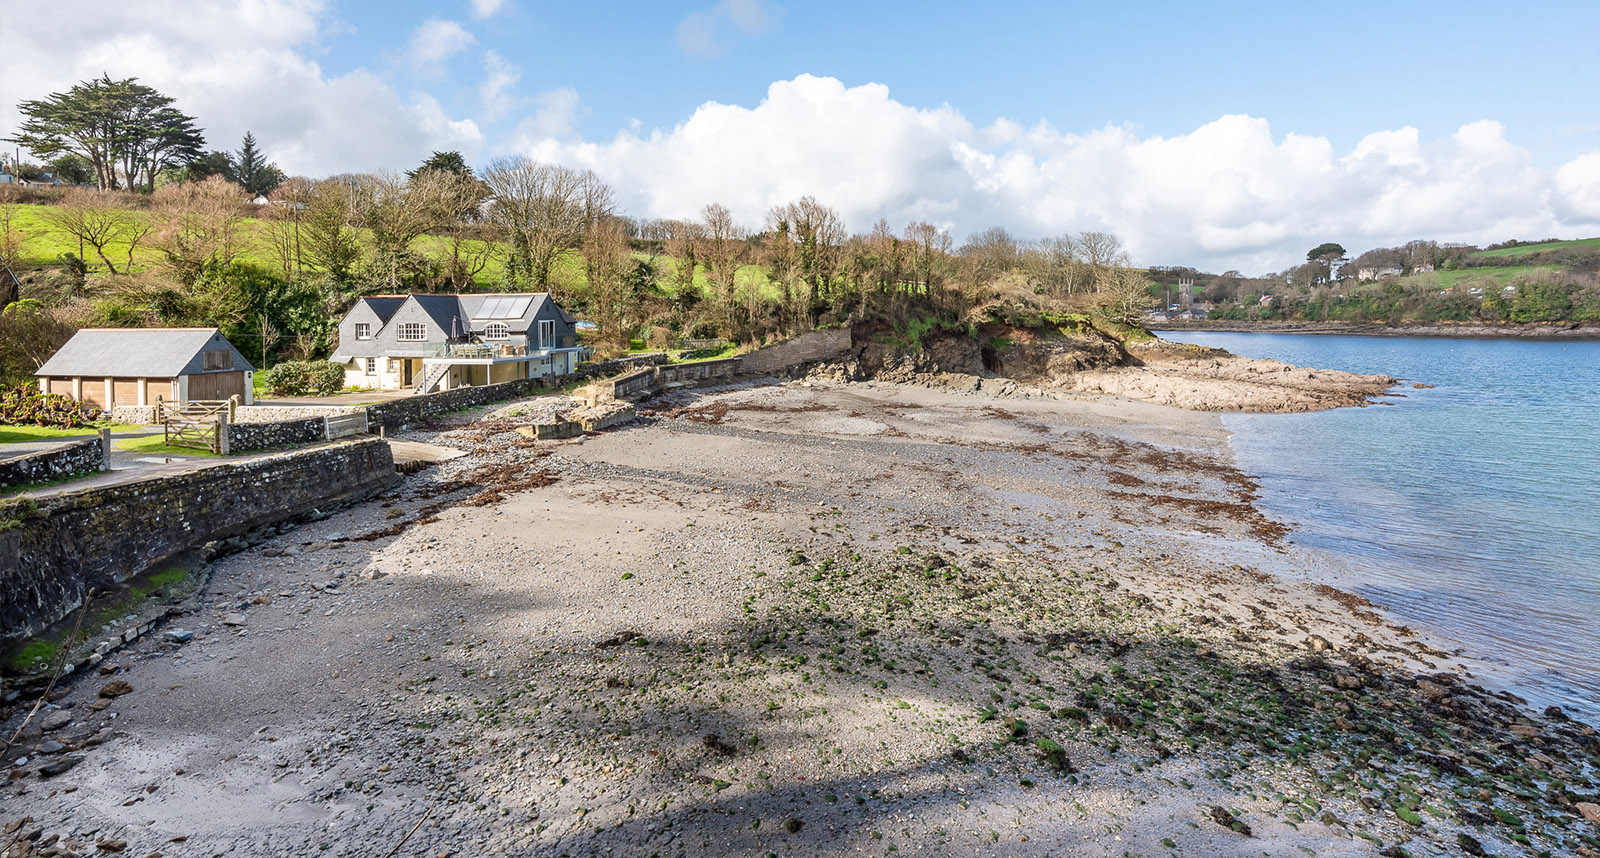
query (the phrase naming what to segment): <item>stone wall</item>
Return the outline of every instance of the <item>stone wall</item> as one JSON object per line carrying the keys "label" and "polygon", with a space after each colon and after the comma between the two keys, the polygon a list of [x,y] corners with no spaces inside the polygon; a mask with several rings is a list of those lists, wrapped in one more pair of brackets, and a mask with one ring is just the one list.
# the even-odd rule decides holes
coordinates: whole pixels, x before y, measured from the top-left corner
{"label": "stone wall", "polygon": [[229,452],[235,454],[243,452],[308,443],[326,439],[326,419],[320,416],[272,422],[256,422],[230,423],[226,427],[229,437]]}
{"label": "stone wall", "polygon": [[373,439],[201,469],[183,474],[0,504],[0,643],[35,635],[80,606],[89,589],[112,587],[189,551],[266,526],[365,499],[399,482],[389,447],[385,441]]}
{"label": "stone wall", "polygon": [[367,406],[370,431],[375,431],[379,428],[396,429],[418,424],[426,419],[465,408],[528,396],[541,389],[548,383],[559,383],[560,379],[534,378],[481,386],[467,387],[397,399]]}
{"label": "stone wall", "polygon": [[741,371],[746,373],[767,374],[781,372],[802,364],[834,358],[848,351],[851,346],[851,331],[847,328],[810,332],[742,356]]}
{"label": "stone wall", "polygon": [[157,415],[157,406],[149,405],[147,406],[115,406],[110,413],[111,421],[119,424],[149,426],[159,423]]}
{"label": "stone wall", "polygon": [[659,367],[656,376],[657,383],[663,387],[673,385],[716,378],[729,377],[743,370],[743,359],[737,357],[725,359],[705,361]]}
{"label": "stone wall", "polygon": [[575,374],[587,378],[598,378],[626,372],[645,367],[661,366],[667,364],[669,357],[666,352],[659,353],[641,353],[622,358],[579,364]]}
{"label": "stone wall", "polygon": [[265,406],[254,405],[237,407],[231,420],[236,423],[267,423],[316,417],[337,416],[359,413],[366,410],[366,406],[344,406],[322,405],[300,406]]}
{"label": "stone wall", "polygon": [[0,461],[0,488],[50,481],[106,469],[106,443],[98,436],[91,436],[84,440],[51,450],[28,454]]}

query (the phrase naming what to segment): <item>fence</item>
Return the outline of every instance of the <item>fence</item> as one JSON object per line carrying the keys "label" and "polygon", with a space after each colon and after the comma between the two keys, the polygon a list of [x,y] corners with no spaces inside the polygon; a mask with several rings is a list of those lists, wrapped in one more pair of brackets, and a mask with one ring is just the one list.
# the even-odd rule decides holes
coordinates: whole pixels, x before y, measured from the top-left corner
{"label": "fence", "polygon": [[233,404],[228,401],[191,401],[179,406],[163,405],[164,444],[168,446],[208,450],[212,452],[225,455],[229,453],[229,436],[226,428]]}

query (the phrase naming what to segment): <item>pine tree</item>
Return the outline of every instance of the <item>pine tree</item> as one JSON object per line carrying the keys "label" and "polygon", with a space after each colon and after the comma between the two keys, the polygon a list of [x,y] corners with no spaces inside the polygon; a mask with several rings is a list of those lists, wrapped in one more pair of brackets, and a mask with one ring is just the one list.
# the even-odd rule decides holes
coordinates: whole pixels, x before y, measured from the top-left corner
{"label": "pine tree", "polygon": [[234,159],[233,178],[252,195],[264,195],[269,193],[285,180],[285,174],[274,164],[266,162],[264,157],[258,149],[252,133],[247,131],[243,139],[241,147]]}
{"label": "pine tree", "polygon": [[234,174],[239,184],[252,194],[261,193],[256,189],[257,177],[265,165],[265,161],[256,147],[256,141],[251,132],[247,131],[243,138],[242,145],[235,158]]}

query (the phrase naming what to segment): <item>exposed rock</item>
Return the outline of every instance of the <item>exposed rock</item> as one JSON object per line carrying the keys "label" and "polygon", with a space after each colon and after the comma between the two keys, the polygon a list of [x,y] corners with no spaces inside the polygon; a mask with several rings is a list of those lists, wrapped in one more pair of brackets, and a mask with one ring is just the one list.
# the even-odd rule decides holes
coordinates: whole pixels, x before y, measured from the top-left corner
{"label": "exposed rock", "polygon": [[169,641],[176,643],[185,643],[193,639],[195,633],[185,629],[176,628],[165,631],[163,636]]}
{"label": "exposed rock", "polygon": [[1593,823],[1600,824],[1600,804],[1585,802],[1576,802],[1573,807],[1584,818]]}
{"label": "exposed rock", "polygon": [[127,682],[122,680],[115,680],[103,686],[99,691],[98,696],[104,698],[115,698],[130,693],[133,689],[131,685]]}
{"label": "exposed rock", "polygon": [[39,771],[40,775],[46,777],[53,777],[65,773],[83,761],[83,757],[75,756],[67,756],[42,766]]}
{"label": "exposed rock", "polygon": [[1443,686],[1427,680],[1417,680],[1417,689],[1427,698],[1434,701],[1439,701],[1444,699],[1449,696],[1449,690]]}
{"label": "exposed rock", "polygon": [[45,732],[49,732],[61,729],[71,723],[72,717],[69,712],[62,710],[57,710],[46,715],[40,722],[40,729]]}

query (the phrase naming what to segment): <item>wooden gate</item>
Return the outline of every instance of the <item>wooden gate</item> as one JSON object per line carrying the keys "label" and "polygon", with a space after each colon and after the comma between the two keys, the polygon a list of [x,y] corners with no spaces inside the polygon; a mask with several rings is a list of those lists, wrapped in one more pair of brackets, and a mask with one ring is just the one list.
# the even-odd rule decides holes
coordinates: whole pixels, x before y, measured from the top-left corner
{"label": "wooden gate", "polygon": [[164,443],[169,446],[208,450],[215,453],[227,453],[226,428],[228,421],[230,403],[226,401],[190,401],[181,406],[163,405]]}

